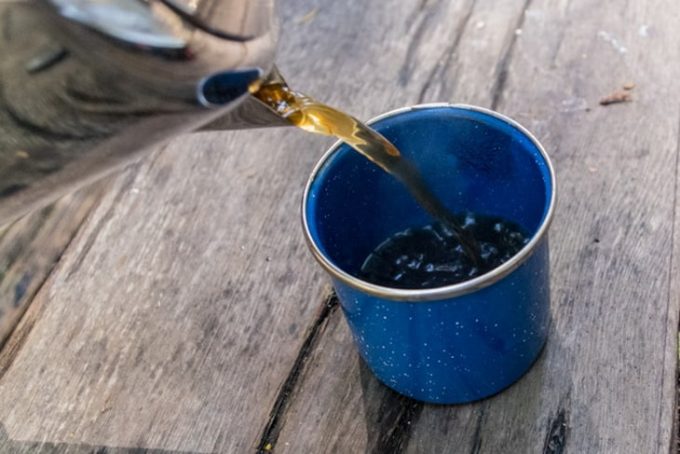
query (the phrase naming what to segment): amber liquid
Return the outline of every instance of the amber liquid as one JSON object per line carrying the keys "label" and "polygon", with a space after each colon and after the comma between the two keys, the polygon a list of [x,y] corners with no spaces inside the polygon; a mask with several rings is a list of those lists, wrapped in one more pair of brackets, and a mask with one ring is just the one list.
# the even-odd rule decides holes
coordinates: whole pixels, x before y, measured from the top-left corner
{"label": "amber liquid", "polygon": [[475,239],[462,228],[453,215],[429,188],[423,177],[413,164],[402,156],[395,146],[379,133],[350,115],[315,100],[305,95],[294,91],[282,80],[255,86],[253,95],[296,126],[309,132],[335,137],[341,140],[393,176],[403,184],[419,204],[432,216],[455,232],[468,257],[476,264],[480,264],[479,248]]}

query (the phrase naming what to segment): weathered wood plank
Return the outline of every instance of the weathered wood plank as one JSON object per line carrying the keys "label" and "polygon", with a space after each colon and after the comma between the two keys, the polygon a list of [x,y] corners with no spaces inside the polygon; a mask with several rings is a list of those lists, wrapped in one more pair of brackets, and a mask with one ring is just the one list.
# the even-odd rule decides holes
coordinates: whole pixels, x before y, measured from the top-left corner
{"label": "weathered wood plank", "polygon": [[324,281],[306,252],[299,226],[298,212],[303,180],[322,148],[291,129],[256,133],[212,134],[185,137],[119,180],[114,190],[104,199],[60,263],[59,268],[40,293],[48,301],[0,381],[0,417],[11,441],[40,440],[63,443],[171,449],[204,452],[243,452],[256,446],[280,385],[284,381],[304,339],[305,329],[322,302]]}
{"label": "weathered wood plank", "polygon": [[53,205],[31,214],[8,226],[0,227],[0,347],[5,340],[27,308],[36,292],[49,274],[87,215],[99,199],[106,186],[104,182],[62,198]]}
{"label": "weathered wood plank", "polygon": [[[545,447],[548,433],[562,430],[558,423],[562,414],[567,428],[565,443],[570,452],[668,452],[671,445],[677,356],[668,353],[676,350],[678,295],[670,293],[673,224],[680,113],[671,85],[680,75],[680,50],[676,45],[680,6],[675,2],[658,1],[632,4],[603,4],[587,1],[571,1],[555,12],[549,2],[535,2],[525,19],[500,107],[527,124],[545,122],[534,129],[552,132],[545,140],[554,153],[561,187],[561,204],[554,223],[553,336],[539,370],[513,393],[500,396],[498,404],[509,408],[514,397],[519,401],[540,395],[541,412],[537,415],[490,411],[480,430],[490,434],[510,424],[517,428],[512,437],[490,437],[481,452],[529,447]],[[632,104],[597,107],[597,100],[629,81],[637,83]],[[590,112],[578,109],[580,99],[594,106]],[[545,40],[550,30],[560,30],[551,41]],[[524,429],[532,421],[536,429]]]}
{"label": "weathered wood plank", "polygon": [[[279,452],[387,452],[448,452],[496,453],[501,452],[578,452],[665,453],[674,448],[672,437],[678,318],[677,239],[672,241],[677,203],[676,184],[680,110],[671,88],[680,74],[677,22],[680,18],[680,5],[663,0],[641,4],[603,4],[587,0],[556,2],[532,0],[523,15],[494,14],[504,2],[477,2],[456,51],[421,87],[426,99],[469,102],[494,107],[516,118],[538,134],[555,160],[560,188],[560,202],[552,233],[553,297],[553,326],[547,349],[530,373],[506,392],[476,404],[451,407],[421,406],[414,409],[396,399],[367,375],[356,354],[349,351],[351,344],[345,323],[333,319],[326,338],[322,340],[284,418],[276,446]],[[632,104],[598,107],[598,100],[630,80],[637,83]],[[471,62],[475,75],[488,74],[475,82],[460,75],[471,68],[462,62]],[[398,80],[399,74],[389,65],[381,69],[382,78]],[[387,423],[386,413],[399,414]],[[497,34],[503,34],[499,53]],[[443,21],[454,22],[450,17],[437,16]],[[676,251],[671,269],[671,250]]]}
{"label": "weathered wood plank", "polygon": [[[493,103],[495,81],[501,68],[499,63],[510,50],[510,41],[524,10],[521,2],[500,2],[491,0],[474,2],[420,2],[419,16],[379,15],[383,4],[367,5],[328,5],[320,10],[338,22],[347,23],[360,11],[374,20],[374,27],[393,33],[384,38],[386,42],[404,40],[403,31],[410,22],[421,24],[407,37],[409,44],[407,53],[385,55],[378,49],[366,49],[355,58],[377,62],[359,74],[348,71],[341,79],[370,79],[378,66],[382,77],[395,79],[391,84],[401,83],[400,89],[391,93],[390,100],[395,103],[389,108],[421,102],[462,102],[488,106]],[[355,352],[345,324],[338,312],[327,337],[323,339],[310,363],[315,364],[291,399],[290,411],[282,418],[279,438],[272,440],[278,452],[398,452],[406,447],[424,406],[399,396],[377,382]],[[475,429],[479,417],[476,407],[471,407],[452,416],[459,425],[448,433],[431,432],[429,436],[448,440],[452,446],[474,447]],[[369,111],[375,100],[371,97],[354,98],[357,109]],[[359,40],[369,39],[359,23],[355,30]],[[421,452],[446,452],[427,445],[422,447]],[[412,68],[409,79],[404,81],[404,68]],[[343,92],[343,98],[351,99],[351,86]]]}

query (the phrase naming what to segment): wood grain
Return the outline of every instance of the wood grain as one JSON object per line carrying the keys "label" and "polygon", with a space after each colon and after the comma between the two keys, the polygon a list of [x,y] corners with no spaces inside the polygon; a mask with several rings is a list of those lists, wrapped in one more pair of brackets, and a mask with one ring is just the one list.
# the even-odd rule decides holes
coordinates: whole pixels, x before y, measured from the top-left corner
{"label": "wood grain", "polygon": [[0,382],[1,419],[11,440],[45,440],[63,443],[152,448],[204,452],[243,452],[256,446],[280,385],[285,379],[303,341],[306,328],[321,304],[325,282],[304,247],[297,214],[302,184],[321,146],[290,159],[295,151],[309,145],[308,139],[292,130],[273,131],[186,137],[124,177],[103,201],[60,263],[59,270],[41,291],[48,302]]}
{"label": "wood grain", "polygon": [[106,187],[106,181],[64,197],[54,204],[37,212],[33,213],[10,225],[0,228],[0,347],[12,330],[32,300],[33,296],[43,283],[89,212],[99,199]]}
{"label": "wood grain", "polygon": [[[450,407],[421,405],[393,393],[378,383],[357,357],[340,312],[328,306],[326,280],[303,245],[298,220],[298,206],[306,174],[329,141],[290,130],[203,134],[184,137],[119,178],[78,234],[0,354],[0,452],[87,452],[109,446],[128,453],[143,447],[163,452],[287,452],[664,453],[671,451],[678,317],[677,163],[680,110],[673,88],[680,74],[677,41],[680,5],[668,0],[623,5],[583,0],[476,1],[394,0],[382,2],[286,0],[280,6],[284,26],[278,66],[291,84],[364,118],[417,101],[456,101],[491,106],[520,120],[539,136],[554,159],[560,185],[560,201],[551,236],[553,279],[553,327],[547,349],[530,373],[504,393],[476,404]],[[631,80],[637,83],[632,104],[599,107],[597,100]]]}

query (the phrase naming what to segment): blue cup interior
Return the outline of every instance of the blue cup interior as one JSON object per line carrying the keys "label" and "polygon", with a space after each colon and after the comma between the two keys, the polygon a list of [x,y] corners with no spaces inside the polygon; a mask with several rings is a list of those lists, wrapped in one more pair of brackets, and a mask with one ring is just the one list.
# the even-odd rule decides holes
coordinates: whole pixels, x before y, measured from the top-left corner
{"label": "blue cup interior", "polygon": [[[453,213],[468,211],[501,217],[518,223],[530,237],[535,235],[545,220],[549,210],[553,188],[549,166],[536,143],[522,130],[505,120],[490,113],[466,107],[446,106],[433,106],[407,110],[380,119],[371,125],[392,142],[421,171],[431,188]],[[405,188],[390,175],[343,143],[328,155],[311,182],[304,209],[311,239],[322,254],[335,266],[356,277],[365,259],[374,248],[391,235],[411,227],[423,226],[432,222],[431,218],[415,201]]]}

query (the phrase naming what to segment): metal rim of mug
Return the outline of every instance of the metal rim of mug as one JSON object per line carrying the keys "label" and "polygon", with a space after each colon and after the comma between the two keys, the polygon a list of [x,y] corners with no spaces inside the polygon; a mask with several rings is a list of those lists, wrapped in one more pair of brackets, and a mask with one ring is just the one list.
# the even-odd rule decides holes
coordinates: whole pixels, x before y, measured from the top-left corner
{"label": "metal rim of mug", "polygon": [[482,289],[499,281],[511,273],[526,261],[546,234],[552,221],[556,202],[556,185],[554,169],[549,157],[542,145],[527,129],[514,120],[497,112],[481,107],[463,104],[435,103],[427,103],[396,109],[377,116],[368,121],[368,125],[390,117],[421,109],[446,108],[455,108],[475,111],[492,116],[514,127],[527,137],[536,146],[545,162],[550,175],[551,191],[548,209],[538,230],[524,247],[508,261],[488,272],[473,279],[447,286],[425,289],[401,289],[376,285],[353,276],[339,268],[326,257],[315,242],[310,231],[306,212],[306,208],[311,187],[321,169],[344,143],[338,140],[323,155],[313,169],[305,187],[302,203],[302,223],[306,241],[314,257],[331,276],[356,289],[373,296],[396,301],[421,302],[447,299],[467,294]]}

